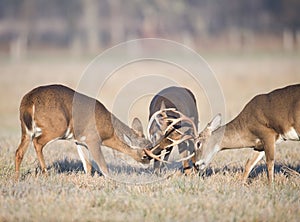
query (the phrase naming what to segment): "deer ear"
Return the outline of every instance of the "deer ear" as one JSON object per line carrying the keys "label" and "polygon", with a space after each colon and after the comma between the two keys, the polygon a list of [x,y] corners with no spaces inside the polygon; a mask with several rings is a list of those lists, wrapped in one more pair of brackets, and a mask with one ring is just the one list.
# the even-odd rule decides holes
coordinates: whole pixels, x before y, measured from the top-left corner
{"label": "deer ear", "polygon": [[216,115],[208,125],[208,129],[211,131],[215,131],[217,129],[221,126],[222,117],[220,113]]}
{"label": "deer ear", "polygon": [[143,127],[141,122],[139,118],[135,117],[132,122],[132,128],[140,137],[144,137],[143,131]]}

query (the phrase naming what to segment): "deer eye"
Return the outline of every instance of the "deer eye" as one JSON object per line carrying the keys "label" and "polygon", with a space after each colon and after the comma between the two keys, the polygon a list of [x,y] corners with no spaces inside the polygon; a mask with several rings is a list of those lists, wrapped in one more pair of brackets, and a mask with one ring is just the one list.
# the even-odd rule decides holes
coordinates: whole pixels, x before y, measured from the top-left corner
{"label": "deer eye", "polygon": [[197,149],[201,149],[202,145],[203,144],[199,141],[196,142],[196,147]]}

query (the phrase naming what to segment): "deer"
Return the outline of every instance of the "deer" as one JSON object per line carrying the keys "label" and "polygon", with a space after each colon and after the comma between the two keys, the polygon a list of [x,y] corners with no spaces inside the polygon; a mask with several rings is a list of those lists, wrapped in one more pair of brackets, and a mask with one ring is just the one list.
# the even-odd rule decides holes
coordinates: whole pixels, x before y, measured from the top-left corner
{"label": "deer", "polygon": [[78,153],[83,165],[86,174],[91,174],[93,167],[106,177],[108,170],[101,148],[102,144],[103,145],[128,155],[140,163],[147,164],[150,162],[150,158],[145,154],[144,149],[150,147],[151,143],[143,134],[143,129],[141,123],[138,119],[134,119],[132,128],[129,127],[108,111],[104,105],[96,99],[89,97],[63,85],[48,85],[38,87],[30,91],[22,98],[20,106],[21,137],[21,141],[15,153],[15,165],[16,179],[19,179],[20,167],[23,157],[32,141],[39,161],[39,163],[42,173],[46,173],[47,171],[43,153],[43,148],[48,144],[59,139],[64,140],[71,140],[76,144]]}
{"label": "deer", "polygon": [[[193,137],[188,135],[191,133],[197,133],[198,119],[198,114],[196,100],[194,94],[187,88],[171,86],[162,90],[154,96],[150,103],[149,110],[149,121],[147,129],[147,136],[152,143],[153,144],[160,144],[149,152],[146,150],[146,154],[154,158],[154,168],[157,173],[162,162],[167,162],[170,154],[174,146],[178,145],[179,152],[183,158],[183,173],[188,174],[193,170],[191,170],[194,165],[194,159],[192,159],[193,164],[190,164],[189,158],[187,152],[194,154],[194,150]],[[163,150],[166,150],[163,160],[159,158]]]}
{"label": "deer", "polygon": [[265,94],[260,94],[256,96],[248,102],[240,113],[231,121],[223,126],[221,125],[222,119],[221,115],[217,114],[207,125],[199,135],[197,139],[196,161],[195,166],[198,170],[204,170],[209,164],[215,155],[220,151],[230,149],[250,148],[254,150],[252,157],[247,160],[242,177],[242,181],[246,183],[249,175],[254,166],[266,155],[266,160],[268,183],[273,185],[274,177],[275,145],[283,141],[290,140],[299,141],[300,129],[300,84],[296,84],[277,89]]}

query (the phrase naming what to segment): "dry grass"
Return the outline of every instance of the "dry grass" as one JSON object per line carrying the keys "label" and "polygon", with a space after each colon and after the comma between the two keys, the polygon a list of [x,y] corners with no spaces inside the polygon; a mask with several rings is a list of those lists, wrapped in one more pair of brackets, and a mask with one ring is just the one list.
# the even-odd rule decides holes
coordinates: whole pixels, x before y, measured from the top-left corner
{"label": "dry grass", "polygon": [[[69,147],[63,150],[49,148],[47,152],[47,161],[50,167],[50,175],[46,177],[39,174],[35,175],[36,163],[34,150],[30,149],[26,156],[22,166],[23,178],[18,184],[13,182],[13,156],[17,139],[1,139],[0,170],[0,189],[1,193],[0,200],[0,221],[130,221],[258,221],[295,221],[299,219],[300,207],[299,193],[300,187],[300,175],[287,174],[281,169],[282,164],[298,172],[300,171],[299,162],[296,156],[300,147],[291,148],[290,144],[281,146],[278,150],[280,158],[276,166],[275,182],[273,188],[267,185],[264,165],[259,165],[252,176],[250,186],[243,186],[240,181],[242,162],[237,158],[238,152],[229,152],[224,159],[220,153],[205,176],[175,176],[157,183],[135,186],[104,179],[97,175],[91,177],[84,174],[76,153]],[[241,159],[245,160],[247,153],[242,152]],[[59,160],[72,166],[58,164]],[[227,164],[229,156],[234,160]]]}
{"label": "dry grass", "polygon": [[[300,213],[300,157],[299,153],[300,143],[294,142],[280,144],[277,148],[276,161],[275,183],[271,188],[267,184],[264,161],[260,162],[251,175],[249,186],[242,185],[240,179],[244,163],[250,154],[250,150],[225,151],[218,154],[204,176],[174,176],[162,181],[143,185],[130,185],[105,179],[96,174],[92,177],[84,175],[82,166],[75,149],[70,143],[56,142],[45,149],[46,162],[50,169],[50,175],[45,177],[35,172],[38,165],[33,147],[29,149],[22,164],[22,180],[16,184],[13,179],[14,171],[14,153],[19,141],[18,105],[21,97],[27,91],[37,85],[53,82],[58,82],[75,87],[87,62],[83,61],[75,61],[38,60],[14,64],[2,61],[0,69],[1,73],[0,114],[1,123],[0,130],[0,221],[161,221],[298,221]],[[216,73],[223,90],[226,101],[227,114],[226,119],[230,119],[238,113],[249,99],[256,94],[289,84],[300,82],[299,67],[298,68],[299,55],[264,55],[219,56],[211,55],[206,58]],[[122,171],[115,171],[122,179],[126,177],[129,182],[139,179],[143,182],[154,176],[149,171],[142,175]],[[147,111],[143,106],[136,115],[143,117],[147,115]],[[202,127],[211,116],[203,114],[201,120]],[[197,105],[202,109],[200,98]]]}

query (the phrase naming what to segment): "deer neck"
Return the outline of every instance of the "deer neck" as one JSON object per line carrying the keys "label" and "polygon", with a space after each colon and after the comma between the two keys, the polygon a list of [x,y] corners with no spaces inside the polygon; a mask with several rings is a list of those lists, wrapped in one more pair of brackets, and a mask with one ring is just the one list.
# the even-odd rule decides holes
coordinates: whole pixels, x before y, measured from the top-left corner
{"label": "deer neck", "polygon": [[143,148],[145,148],[146,147],[141,147],[146,143],[147,139],[141,138],[129,127],[118,119],[112,115],[113,135],[106,139],[102,141],[102,144],[106,146],[111,147],[118,151],[128,155],[132,157],[134,159],[139,162],[141,162],[143,153]]}
{"label": "deer neck", "polygon": [[251,147],[255,145],[252,140],[251,135],[251,134],[245,125],[237,118],[232,121],[221,127],[217,130],[215,134],[218,134],[218,137],[221,138],[220,143],[219,141],[220,148],[221,150],[228,149],[233,149],[247,147]]}
{"label": "deer neck", "polygon": [[130,145],[128,140],[127,139],[127,138],[130,139],[132,147],[133,146],[134,146],[138,147],[142,141],[143,138],[138,136],[137,133],[117,118],[114,116],[113,115],[112,120],[113,126],[115,135],[123,142],[127,144],[128,145]]}

